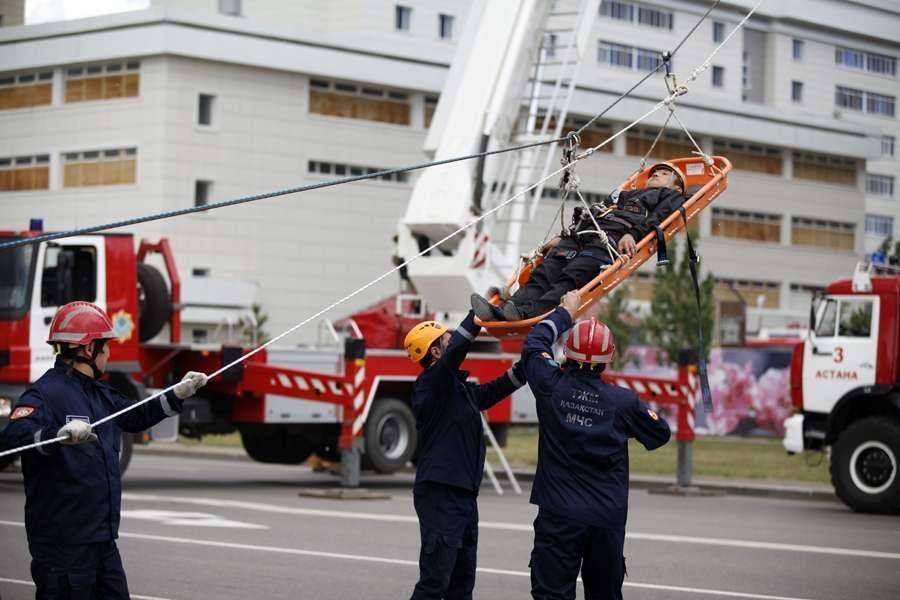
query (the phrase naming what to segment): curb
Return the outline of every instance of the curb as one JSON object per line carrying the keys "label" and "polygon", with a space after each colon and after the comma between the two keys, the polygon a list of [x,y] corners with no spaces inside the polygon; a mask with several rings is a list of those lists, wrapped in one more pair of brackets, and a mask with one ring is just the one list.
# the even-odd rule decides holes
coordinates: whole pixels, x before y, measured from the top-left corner
{"label": "curb", "polygon": [[[800,500],[837,501],[836,496],[831,488],[823,485],[800,485],[784,483],[766,483],[742,480],[738,481],[719,480],[700,477],[692,481],[691,488],[706,494],[723,494]],[[242,449],[232,448],[200,448],[186,447],[173,445],[160,445],[135,446],[135,454],[201,459],[206,459],[253,462]],[[674,478],[666,476],[631,474],[630,485],[632,489],[646,490],[651,493],[663,493],[683,495],[674,484]],[[534,478],[534,471],[515,470],[514,474],[519,481],[532,482]],[[498,479],[506,480],[505,473],[497,472]]]}

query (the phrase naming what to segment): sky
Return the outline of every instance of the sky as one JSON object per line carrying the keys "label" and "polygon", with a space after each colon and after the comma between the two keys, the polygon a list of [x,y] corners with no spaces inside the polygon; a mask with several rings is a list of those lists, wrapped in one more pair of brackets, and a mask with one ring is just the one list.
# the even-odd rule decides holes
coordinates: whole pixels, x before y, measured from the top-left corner
{"label": "sky", "polygon": [[32,24],[89,17],[105,14],[144,9],[149,7],[151,0],[26,0],[26,24]]}

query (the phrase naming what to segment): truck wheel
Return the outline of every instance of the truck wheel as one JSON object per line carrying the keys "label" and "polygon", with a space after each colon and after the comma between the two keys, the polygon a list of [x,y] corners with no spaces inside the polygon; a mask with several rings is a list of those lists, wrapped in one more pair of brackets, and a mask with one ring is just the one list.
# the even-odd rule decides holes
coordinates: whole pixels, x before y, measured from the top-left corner
{"label": "truck wheel", "polygon": [[414,416],[409,406],[402,401],[392,398],[382,398],[377,400],[368,417],[365,427],[365,464],[380,473],[393,473],[404,467],[411,458],[417,448],[417,434]]}
{"label": "truck wheel", "polygon": [[285,427],[262,426],[264,427],[248,427],[240,429],[242,443],[248,455],[256,462],[284,464],[299,464],[305,461],[311,454],[313,449],[307,442],[297,435],[292,435]]}
{"label": "truck wheel", "polygon": [[900,424],[884,417],[869,417],[851,424],[840,436],[834,446],[831,467],[831,477],[837,496],[852,509],[859,512],[888,513],[900,512],[900,475],[897,470],[900,465]]}
{"label": "truck wheel", "polygon": [[121,433],[119,456],[119,467],[120,475],[124,475],[130,463],[133,452],[134,437],[131,433]]}
{"label": "truck wheel", "polygon": [[165,280],[160,272],[151,265],[144,263],[139,263],[137,267],[139,312],[139,341],[147,341],[156,336],[167,322],[172,308],[168,289]]}

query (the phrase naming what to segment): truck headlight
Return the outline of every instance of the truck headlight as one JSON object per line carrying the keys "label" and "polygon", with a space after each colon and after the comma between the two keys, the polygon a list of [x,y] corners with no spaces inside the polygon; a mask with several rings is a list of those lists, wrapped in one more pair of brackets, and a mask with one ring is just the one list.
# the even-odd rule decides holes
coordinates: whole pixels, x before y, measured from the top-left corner
{"label": "truck headlight", "polygon": [[7,418],[11,414],[12,406],[12,400],[4,397],[0,397],[0,418]]}

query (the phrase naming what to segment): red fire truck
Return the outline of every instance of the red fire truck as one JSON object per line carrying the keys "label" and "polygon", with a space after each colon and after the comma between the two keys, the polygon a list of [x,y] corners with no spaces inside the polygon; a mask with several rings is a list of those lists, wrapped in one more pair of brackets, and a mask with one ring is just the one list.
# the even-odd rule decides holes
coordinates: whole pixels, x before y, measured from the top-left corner
{"label": "red fire truck", "polygon": [[852,279],[837,281],[827,286],[822,299],[814,304],[810,316],[811,326],[808,338],[794,348],[791,367],[792,400],[797,413],[785,421],[784,447],[790,453],[830,450],[831,479],[838,497],[854,510],[865,512],[900,512],[900,477],[897,472],[900,454],[900,276],[871,276],[871,267],[859,266]]}
{"label": "red fire truck", "polygon": [[[174,440],[176,434],[193,438],[238,431],[249,457],[261,462],[299,464],[312,454],[342,461],[345,481],[356,481],[360,464],[381,473],[396,472],[412,459],[417,443],[415,423],[410,406],[411,388],[420,368],[409,361],[401,347],[402,336],[416,319],[400,317],[392,299],[343,320],[334,331],[336,344],[330,347],[269,348],[215,378],[197,396],[185,402],[183,412],[146,433],[124,438],[121,469],[127,468],[134,442],[144,443],[154,439]],[[180,379],[187,370],[213,372],[248,352],[250,348],[180,343],[180,281],[171,249],[166,239],[154,244],[141,240],[136,252],[129,233],[73,237],[0,251],[0,430],[23,390],[51,366],[54,358],[45,340],[50,321],[58,306],[73,300],[91,300],[108,311],[119,336],[112,344],[112,359],[107,368],[109,383],[136,401]],[[679,440],[693,440],[691,401],[696,384],[685,369],[677,380],[609,373],[617,384],[634,389],[646,400],[678,406]],[[465,364],[473,379],[485,381],[501,375],[518,357],[518,342],[478,339]],[[502,445],[509,424],[535,422],[534,400],[526,387],[490,409],[486,416]],[[39,231],[0,232],[0,241],[36,236]],[[160,254],[166,275],[145,260],[152,254]],[[166,341],[157,341],[169,327]]]}
{"label": "red fire truck", "polygon": [[[249,455],[260,462],[301,463],[312,453],[337,459],[343,450],[364,453],[364,462],[380,473],[394,472],[408,463],[416,448],[415,422],[409,406],[409,392],[418,370],[398,347],[365,349],[364,334],[377,311],[360,314],[361,327],[348,318],[346,335],[340,336],[340,346],[284,349],[262,352],[211,381],[201,394],[187,402],[179,419],[145,434],[123,440],[122,470],[127,467],[134,441],[148,441],[154,437],[172,438],[175,432],[191,437],[238,431]],[[22,391],[50,367],[55,358],[45,341],[52,316],[60,305],[73,300],[93,301],[108,311],[119,337],[112,343],[112,359],[107,370],[110,383],[131,398],[140,399],[178,380],[187,370],[213,371],[243,355],[249,348],[180,343],[180,282],[173,255],[166,239],[154,244],[142,240],[136,252],[131,234],[110,234],[67,238],[56,242],[25,245],[0,252],[0,429]],[[516,357],[497,352],[497,342],[486,341],[470,355],[466,365],[475,379],[486,380],[502,374]],[[488,421],[500,425],[509,422],[511,407],[509,398],[488,411]],[[41,231],[0,232],[0,241],[33,236]],[[161,254],[167,277],[145,260],[153,253]],[[167,327],[168,339],[163,343],[152,341]],[[397,329],[407,324],[397,320]]]}

